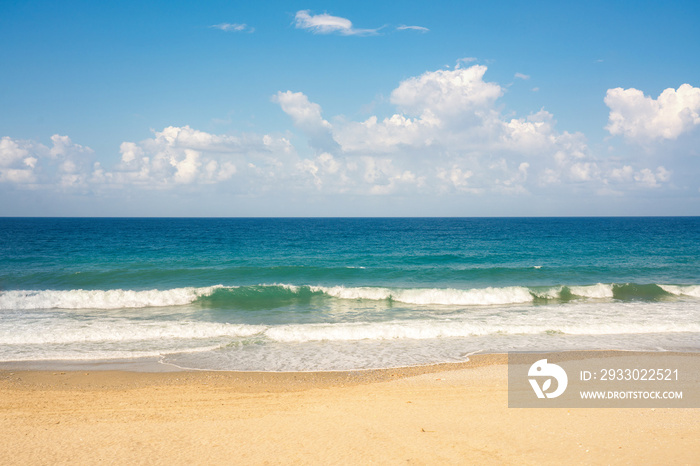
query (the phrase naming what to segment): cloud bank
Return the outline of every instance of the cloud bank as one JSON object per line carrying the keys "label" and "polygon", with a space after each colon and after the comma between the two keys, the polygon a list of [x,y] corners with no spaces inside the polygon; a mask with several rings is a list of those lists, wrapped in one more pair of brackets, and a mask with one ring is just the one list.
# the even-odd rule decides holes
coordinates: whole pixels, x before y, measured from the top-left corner
{"label": "cloud bank", "polygon": [[[559,130],[554,115],[543,109],[521,117],[502,113],[505,87],[486,79],[487,66],[458,67],[431,71],[400,81],[388,98],[395,111],[385,115],[373,115],[361,121],[325,116],[321,105],[298,90],[279,91],[270,98],[288,116],[293,129],[284,134],[214,134],[186,126],[168,126],[142,141],[125,141],[120,144],[118,162],[105,167],[90,148],[73,142],[68,136],[52,135],[50,144],[4,137],[0,140],[0,187],[7,189],[91,194],[118,193],[125,190],[195,192],[206,186],[217,186],[245,197],[274,193],[280,196],[419,196],[430,199],[484,199],[492,195],[516,197],[609,196],[677,189],[698,189],[697,185],[677,187],[673,157],[663,152],[663,147],[642,157],[630,151],[592,149],[584,133]],[[603,101],[611,109],[607,131],[632,144],[659,143],[695,130],[700,123],[700,89],[685,84],[676,89],[667,89],[655,100],[634,89],[610,89]],[[350,24],[323,17],[317,23],[319,28],[352,30]]]}
{"label": "cloud bank", "polygon": [[[299,165],[310,175],[315,186],[337,192],[367,192],[375,194],[387,194],[416,189],[430,195],[457,192],[476,194],[494,193],[507,194],[524,194],[569,186],[577,186],[601,194],[619,193],[620,189],[657,188],[671,180],[671,172],[662,166],[632,168],[635,163],[626,164],[593,155],[583,134],[557,130],[554,116],[545,110],[520,118],[506,118],[498,110],[497,102],[504,94],[504,89],[496,83],[485,81],[486,66],[475,65],[467,68],[431,71],[401,82],[389,98],[399,112],[381,119],[377,115],[359,122],[341,120],[333,124],[323,117],[321,106],[312,102],[302,93],[279,93],[277,102],[308,138],[311,146],[318,154],[315,159],[306,159]],[[293,108],[280,99],[282,95],[296,103]]]}

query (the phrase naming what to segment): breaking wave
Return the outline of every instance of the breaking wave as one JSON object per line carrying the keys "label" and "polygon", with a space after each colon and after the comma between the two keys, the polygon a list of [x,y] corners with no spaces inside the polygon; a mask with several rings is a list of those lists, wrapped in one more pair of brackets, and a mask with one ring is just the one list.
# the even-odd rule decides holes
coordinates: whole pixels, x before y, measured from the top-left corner
{"label": "breaking wave", "polygon": [[0,292],[0,310],[65,309],[112,309],[181,306],[196,303],[206,307],[243,307],[253,305],[257,307],[273,307],[293,303],[301,303],[316,298],[352,300],[386,301],[423,306],[438,305],[479,306],[521,304],[543,301],[595,300],[652,301],[676,297],[700,298],[700,285],[612,284],[599,284],[589,285],[538,287],[514,286],[466,289],[444,288],[413,288],[321,286],[279,284],[244,286],[230,286],[188,287],[163,290],[41,290],[13,290]]}
{"label": "breaking wave", "polygon": [[200,288],[187,287],[164,290],[152,290],[138,291],[117,289],[113,290],[47,290],[35,291],[17,290],[0,292],[0,309],[4,310],[15,309],[110,309],[176,306],[189,304],[201,297],[210,295],[222,285]]}
{"label": "breaking wave", "polygon": [[237,324],[204,322],[168,322],[158,321],[147,323],[132,321],[97,322],[76,324],[63,323],[53,328],[49,324],[42,333],[32,326],[12,331],[0,331],[0,345],[55,345],[103,343],[128,343],[143,341],[160,341],[174,346],[176,340],[211,342],[215,341],[224,346],[230,342],[257,341],[270,341],[286,343],[300,343],[319,341],[397,340],[402,339],[418,340],[493,335],[527,335],[550,334],[585,335],[636,334],[678,332],[700,332],[700,322],[684,322],[632,321],[625,319],[609,322],[577,322],[573,320],[541,321],[536,318],[529,318],[516,322],[500,321],[486,322],[463,318],[436,320],[432,319],[398,320],[383,322],[359,322],[270,325]]}

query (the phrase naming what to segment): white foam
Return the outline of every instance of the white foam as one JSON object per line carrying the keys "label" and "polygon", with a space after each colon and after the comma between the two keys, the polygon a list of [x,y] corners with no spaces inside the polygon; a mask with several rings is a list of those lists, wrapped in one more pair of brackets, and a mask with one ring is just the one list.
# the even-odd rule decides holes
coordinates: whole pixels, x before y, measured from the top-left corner
{"label": "white foam", "polygon": [[489,305],[527,303],[533,301],[533,296],[526,287],[513,287],[473,289],[466,290],[450,289],[395,289],[376,287],[345,287],[341,286],[329,287],[313,286],[309,288],[315,292],[321,292],[340,299],[357,299],[380,300],[391,299],[395,301],[409,304],[428,305]]}
{"label": "white foam", "polygon": [[531,293],[535,295],[536,297],[544,299],[557,299],[561,297],[561,291],[564,287],[561,286],[557,287],[548,288],[543,290],[531,290]]}
{"label": "white foam", "polygon": [[409,339],[430,339],[444,337],[451,337],[477,335],[484,335],[490,333],[494,329],[487,326],[466,323],[421,321],[406,322],[396,321],[383,323],[358,323],[287,325],[273,327],[265,331],[265,336],[275,341],[285,342],[333,341],[378,340]]}
{"label": "white foam", "polygon": [[447,320],[443,321],[399,321],[380,323],[360,323],[285,325],[272,327],[265,331],[264,335],[272,340],[287,343],[301,343],[313,341],[343,341],[411,339],[415,340],[492,335],[533,335],[549,333],[557,333],[573,335],[599,335],[677,332],[700,332],[700,324],[653,323],[601,322],[578,324],[563,322],[538,322],[533,320],[510,324],[503,322],[493,323]]}
{"label": "white foam", "polygon": [[201,353],[207,353],[219,349],[221,344],[214,345],[182,348],[184,347],[173,348],[161,348],[146,350],[122,349],[97,349],[91,348],[87,350],[83,347],[63,347],[59,349],[53,346],[31,352],[17,353],[12,353],[0,351],[0,359],[15,361],[82,361],[115,360],[113,359],[123,360],[160,357],[166,355],[177,355]]}
{"label": "white foam", "polygon": [[357,299],[380,300],[385,300],[391,298],[391,290],[387,288],[361,287],[352,287],[336,286],[332,287],[310,286],[310,290],[313,292],[321,292],[333,297],[352,300]]}
{"label": "white foam", "polygon": [[274,283],[274,284],[269,285],[265,284],[260,286],[265,287],[278,287],[292,292],[293,293],[298,293],[300,288],[300,286],[293,285],[289,284],[285,284]]}
{"label": "white foam", "polygon": [[689,285],[685,286],[667,285],[659,285],[660,288],[669,293],[679,296],[681,295],[695,297],[700,297],[700,285]]}
{"label": "white foam", "polygon": [[190,304],[200,297],[210,295],[222,285],[199,288],[190,287],[165,290],[152,290],[138,291],[117,289],[111,290],[43,290],[39,291],[17,290],[0,292],[0,310],[19,309],[25,310],[34,309],[108,309],[177,306]]}
{"label": "white foam", "polygon": [[[186,321],[173,320],[171,313],[147,312],[42,311],[5,313],[0,317],[0,361],[22,360],[131,358],[141,356],[196,352],[214,359],[230,354],[237,362],[235,368],[246,367],[250,369],[302,367],[323,367],[330,354],[355,361],[347,367],[359,367],[371,360],[387,367],[416,350],[429,359],[441,354],[447,348],[463,351],[479,342],[508,350],[510,341],[537,342],[543,348],[563,338],[577,338],[596,348],[604,347],[620,336],[636,341],[690,342],[687,346],[695,347],[700,328],[695,299],[642,302],[594,301],[582,299],[551,306],[524,304],[492,307],[482,306],[449,311],[424,309],[417,313],[356,313],[351,321],[324,321],[313,323],[273,323],[267,319],[260,325],[200,321],[192,314],[185,314]],[[280,359],[273,361],[266,360],[270,347]],[[365,348],[374,348],[374,355],[364,354]]]}
{"label": "white foam", "polygon": [[82,322],[77,321],[45,323],[41,332],[34,325],[17,327],[8,329],[4,328],[0,335],[0,345],[39,345],[52,344],[129,342],[151,340],[171,341],[176,340],[199,340],[217,338],[232,338],[249,337],[265,331],[267,327],[256,325],[235,324],[204,322],[164,321],[137,321],[121,320],[115,321],[102,320],[98,321]]}
{"label": "white foam", "polygon": [[581,286],[573,286],[569,287],[570,292],[574,295],[582,297],[598,299],[609,298],[613,297],[613,284],[605,284],[599,283],[595,285]]}

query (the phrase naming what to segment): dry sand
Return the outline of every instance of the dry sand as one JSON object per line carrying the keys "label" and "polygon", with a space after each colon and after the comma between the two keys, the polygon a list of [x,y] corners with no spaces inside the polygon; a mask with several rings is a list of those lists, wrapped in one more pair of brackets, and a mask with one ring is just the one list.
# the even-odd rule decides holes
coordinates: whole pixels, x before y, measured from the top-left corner
{"label": "dry sand", "polygon": [[700,460],[700,409],[508,409],[507,404],[507,368],[504,354],[473,357],[469,363],[376,371],[326,373],[274,373],[184,372],[148,373],[113,371],[0,371],[0,464],[371,464],[697,464]]}

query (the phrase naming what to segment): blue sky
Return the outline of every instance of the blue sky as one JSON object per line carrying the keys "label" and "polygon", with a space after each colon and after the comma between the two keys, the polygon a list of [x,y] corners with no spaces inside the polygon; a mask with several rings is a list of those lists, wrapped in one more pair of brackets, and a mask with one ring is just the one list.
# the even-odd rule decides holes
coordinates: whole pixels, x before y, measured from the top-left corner
{"label": "blue sky", "polygon": [[405,216],[700,215],[700,45],[696,31],[700,18],[699,2],[316,2],[130,2],[1,2],[0,16],[0,216]]}

